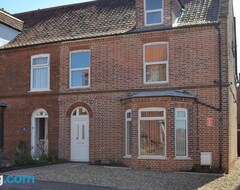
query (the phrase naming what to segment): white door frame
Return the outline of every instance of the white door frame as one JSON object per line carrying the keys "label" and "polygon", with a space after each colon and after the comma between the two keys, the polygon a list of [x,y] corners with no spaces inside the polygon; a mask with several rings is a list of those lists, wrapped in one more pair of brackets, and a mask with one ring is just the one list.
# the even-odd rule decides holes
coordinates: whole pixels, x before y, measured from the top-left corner
{"label": "white door frame", "polygon": [[[47,135],[48,137],[48,114],[46,110],[44,109],[38,109],[34,111],[31,118],[31,154],[32,158],[36,159],[36,154],[35,156],[36,148],[36,119],[38,118],[42,118],[46,119],[45,122],[46,131],[45,129],[45,135],[48,139]],[[46,146],[47,152],[48,150],[48,140],[47,138],[45,143],[47,143]]]}
{"label": "white door frame", "polygon": [[[89,114],[87,110],[85,110],[87,109],[83,107],[79,107],[74,109],[71,115],[71,120],[70,137],[70,157],[71,161],[90,162],[89,161],[89,127],[90,129],[89,122]],[[87,156],[86,154],[87,159],[81,160],[82,159],[77,159],[73,158],[73,139],[74,141],[72,134],[73,126],[73,122],[79,121],[80,124],[82,119],[84,122],[87,121],[87,126],[88,128],[86,130],[88,134],[87,133],[88,138],[86,139],[87,147]],[[85,115],[81,115],[78,110],[79,109],[83,109],[87,114]],[[79,151],[81,151],[80,149]]]}

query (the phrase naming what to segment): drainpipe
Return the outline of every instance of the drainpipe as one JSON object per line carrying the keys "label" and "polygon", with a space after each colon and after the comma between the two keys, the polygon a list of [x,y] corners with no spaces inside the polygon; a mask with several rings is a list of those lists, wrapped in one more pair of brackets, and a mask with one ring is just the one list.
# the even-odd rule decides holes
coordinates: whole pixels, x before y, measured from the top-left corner
{"label": "drainpipe", "polygon": [[240,79],[238,76],[237,63],[237,41],[236,26],[236,17],[234,17],[234,44],[235,48],[234,46],[235,61],[235,68],[236,80],[239,81]]}
{"label": "drainpipe", "polygon": [[219,56],[219,168],[221,172],[222,170],[222,141],[223,121],[222,104],[222,60],[221,55],[222,57],[221,49],[222,43],[221,36],[221,32],[219,24],[218,27],[218,40]]}
{"label": "drainpipe", "polygon": [[223,130],[223,121],[222,104],[222,51],[221,46],[222,48],[221,31],[220,26],[221,22],[220,17],[222,9],[221,8],[222,4],[222,0],[219,1],[218,19],[219,24],[215,27],[217,27],[218,35],[218,48],[219,56],[218,54],[219,68],[219,81],[218,85],[219,89],[219,167],[220,173],[222,170],[222,165],[223,161],[222,154],[222,148]]}

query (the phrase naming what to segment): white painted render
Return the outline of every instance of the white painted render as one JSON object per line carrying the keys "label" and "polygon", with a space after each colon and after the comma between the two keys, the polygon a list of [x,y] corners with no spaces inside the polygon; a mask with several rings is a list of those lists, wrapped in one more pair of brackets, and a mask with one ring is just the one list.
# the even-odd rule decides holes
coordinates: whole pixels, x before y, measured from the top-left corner
{"label": "white painted render", "polygon": [[6,44],[15,38],[19,33],[19,31],[13,29],[7,26],[0,23],[0,47]]}

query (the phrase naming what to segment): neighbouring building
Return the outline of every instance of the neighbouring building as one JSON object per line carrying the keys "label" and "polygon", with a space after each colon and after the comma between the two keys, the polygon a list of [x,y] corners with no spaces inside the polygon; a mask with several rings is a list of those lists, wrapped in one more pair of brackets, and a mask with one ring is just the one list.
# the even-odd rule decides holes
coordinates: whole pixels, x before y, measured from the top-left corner
{"label": "neighbouring building", "polygon": [[[0,40],[0,67],[0,148],[5,156],[13,159],[20,140],[26,143],[28,152],[36,159],[43,153],[54,152],[62,159],[84,162],[121,163],[134,168],[151,168],[165,170],[184,170],[199,169],[229,172],[237,159],[237,124],[236,83],[237,79],[235,25],[232,0],[98,0],[94,1],[20,13],[12,15],[0,10]],[[12,31],[12,35],[4,30]]]}

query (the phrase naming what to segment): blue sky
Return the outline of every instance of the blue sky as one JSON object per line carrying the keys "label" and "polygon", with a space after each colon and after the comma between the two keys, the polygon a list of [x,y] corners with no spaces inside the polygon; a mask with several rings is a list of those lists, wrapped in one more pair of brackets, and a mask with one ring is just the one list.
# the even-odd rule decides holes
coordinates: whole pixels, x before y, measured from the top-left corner
{"label": "blue sky", "polygon": [[[88,1],[90,0],[31,0],[33,1],[27,0],[0,0],[0,8],[3,8],[10,13],[16,13],[28,11],[33,10],[35,10],[39,8],[44,8],[69,4],[84,2]],[[238,72],[240,72],[240,10],[240,0],[233,0],[234,4],[235,15],[237,19],[237,30],[238,38],[237,36],[238,44]]]}

